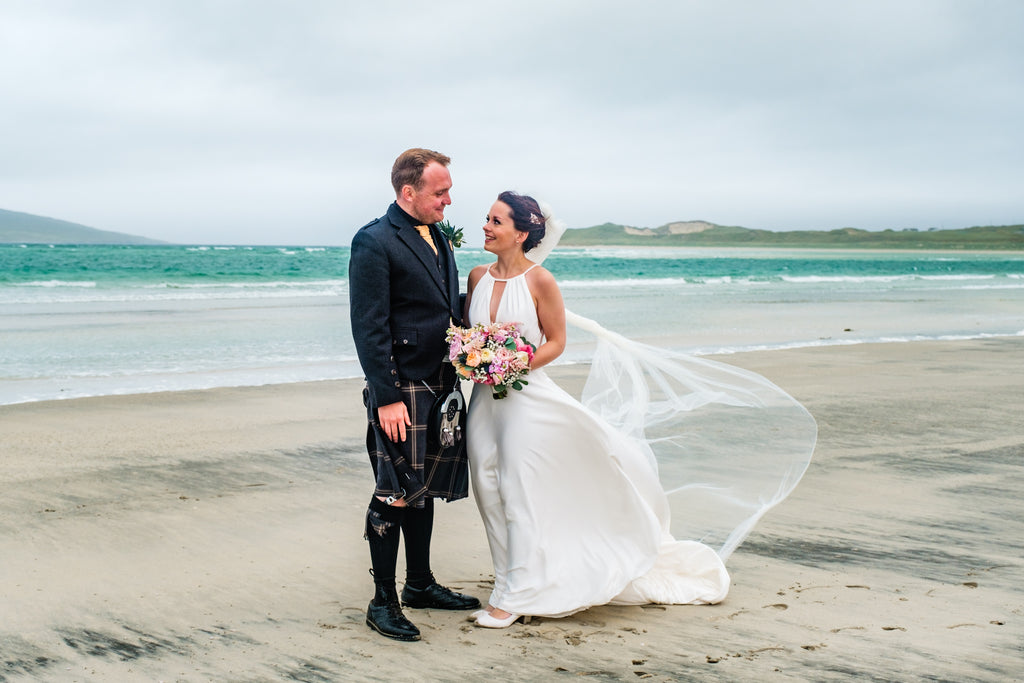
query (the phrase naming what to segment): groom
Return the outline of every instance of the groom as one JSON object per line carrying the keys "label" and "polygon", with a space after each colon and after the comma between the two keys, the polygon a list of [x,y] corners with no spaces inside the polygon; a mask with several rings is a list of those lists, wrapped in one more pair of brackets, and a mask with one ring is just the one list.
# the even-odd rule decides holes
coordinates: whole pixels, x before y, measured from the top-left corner
{"label": "groom", "polygon": [[[397,197],[384,216],[359,229],[351,244],[349,272],[351,328],[366,384],[363,394],[368,416],[367,447],[377,484],[367,512],[365,535],[368,542],[376,593],[367,610],[366,623],[382,635],[399,640],[419,640],[419,631],[403,614],[402,607],[457,610],[480,608],[478,599],[455,592],[437,583],[431,573],[429,556],[433,517],[433,497],[455,500],[468,496],[467,464],[464,449],[440,452],[427,444],[427,418],[435,396],[457,385],[454,369],[447,361],[446,331],[450,323],[461,324],[459,282],[453,249],[436,224],[443,220],[445,208],[451,204],[450,158],[435,151],[415,148],[403,152],[393,164],[391,179]],[[396,572],[400,534],[405,541],[406,577],[400,604],[396,586]]]}

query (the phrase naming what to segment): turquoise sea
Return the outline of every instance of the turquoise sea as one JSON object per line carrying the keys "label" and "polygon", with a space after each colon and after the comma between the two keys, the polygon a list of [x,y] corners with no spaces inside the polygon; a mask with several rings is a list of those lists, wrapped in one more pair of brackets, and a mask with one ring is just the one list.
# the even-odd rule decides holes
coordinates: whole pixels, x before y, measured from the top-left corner
{"label": "turquoise sea", "polygon": [[[360,377],[348,324],[347,247],[91,246],[0,245],[0,404],[87,396]],[[1024,253],[634,248],[562,248],[545,263],[560,281],[568,308],[632,338],[701,355],[818,345],[1024,335]],[[586,361],[589,348],[587,335],[570,329],[570,343],[562,362]],[[493,260],[482,249],[461,249],[457,254],[463,281],[472,266]]]}

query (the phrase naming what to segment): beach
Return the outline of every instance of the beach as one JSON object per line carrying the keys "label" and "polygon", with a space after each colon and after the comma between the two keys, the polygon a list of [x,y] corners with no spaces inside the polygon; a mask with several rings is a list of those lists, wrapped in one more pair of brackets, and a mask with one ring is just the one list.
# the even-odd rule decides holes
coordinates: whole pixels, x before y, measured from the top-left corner
{"label": "beach", "polygon": [[[720,360],[763,374],[802,402],[819,422],[819,441],[810,467],[792,495],[767,515],[727,562],[734,584],[725,602],[714,606],[602,606],[562,619],[539,619],[498,631],[475,628],[462,613],[407,609],[424,638],[409,644],[384,639],[363,624],[372,586],[362,524],[372,482],[363,444],[365,424],[358,379],[31,402],[0,406],[0,478],[5,484],[0,510],[0,681],[117,681],[554,680],[923,680],[1020,681],[1024,667],[1024,590],[1019,581],[1024,560],[1024,435],[1020,420],[1024,339],[1019,337],[825,346],[730,354]],[[486,600],[490,590],[490,558],[473,499],[438,505],[431,560],[439,582]],[[569,364],[550,371],[568,390],[579,392],[586,366]]]}

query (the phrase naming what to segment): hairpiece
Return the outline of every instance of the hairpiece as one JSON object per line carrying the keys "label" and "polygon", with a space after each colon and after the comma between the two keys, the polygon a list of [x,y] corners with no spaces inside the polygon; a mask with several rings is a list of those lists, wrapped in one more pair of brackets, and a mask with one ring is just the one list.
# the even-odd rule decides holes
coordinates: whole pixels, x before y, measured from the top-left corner
{"label": "hairpiece", "polygon": [[544,222],[542,218],[536,214],[531,212],[529,218],[529,222],[534,225],[540,225]]}

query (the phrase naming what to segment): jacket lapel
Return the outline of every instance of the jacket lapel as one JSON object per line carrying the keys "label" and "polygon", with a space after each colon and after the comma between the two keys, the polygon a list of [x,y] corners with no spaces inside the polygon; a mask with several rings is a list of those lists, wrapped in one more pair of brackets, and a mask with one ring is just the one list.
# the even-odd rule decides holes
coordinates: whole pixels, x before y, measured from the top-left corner
{"label": "jacket lapel", "polygon": [[457,266],[453,247],[443,233],[434,225],[431,230],[439,250],[439,261],[443,278],[442,286],[446,281],[447,285],[445,292],[453,319],[461,321],[461,301],[459,291],[459,281],[457,273]]}
{"label": "jacket lapel", "polygon": [[[430,247],[413,226],[409,225],[404,225],[398,228],[398,236],[408,247],[428,272],[431,279],[448,300],[449,296],[448,289],[443,282],[441,270],[438,259]],[[435,230],[431,231],[440,253],[441,249],[448,249],[446,241],[439,241]],[[440,264],[446,264],[443,259]],[[439,258],[444,259],[444,254]]]}

